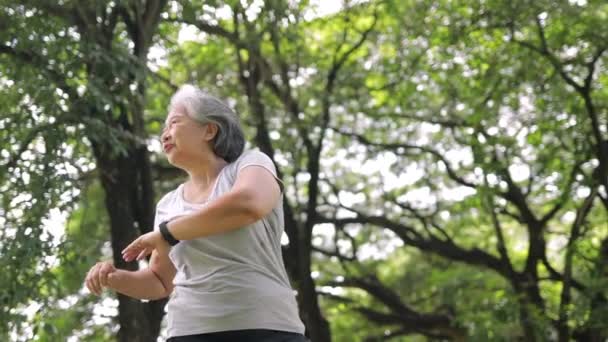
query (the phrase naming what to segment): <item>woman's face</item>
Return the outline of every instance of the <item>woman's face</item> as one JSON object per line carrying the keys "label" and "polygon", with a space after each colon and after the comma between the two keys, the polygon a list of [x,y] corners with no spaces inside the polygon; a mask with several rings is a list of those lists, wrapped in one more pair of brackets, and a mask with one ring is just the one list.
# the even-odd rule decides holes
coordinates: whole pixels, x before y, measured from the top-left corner
{"label": "woman's face", "polygon": [[216,126],[213,124],[201,124],[190,117],[186,114],[183,108],[178,106],[170,111],[167,117],[161,137],[161,141],[164,153],[166,154],[169,162],[176,167],[184,166],[188,162],[199,159],[211,151],[209,144],[216,132]]}

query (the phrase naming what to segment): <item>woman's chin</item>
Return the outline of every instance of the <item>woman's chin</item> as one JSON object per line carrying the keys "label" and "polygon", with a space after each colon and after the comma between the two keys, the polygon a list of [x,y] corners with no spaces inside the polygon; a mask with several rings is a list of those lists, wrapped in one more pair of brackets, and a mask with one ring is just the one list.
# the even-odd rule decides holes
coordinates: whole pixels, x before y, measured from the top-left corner
{"label": "woman's chin", "polygon": [[170,152],[166,154],[167,159],[169,163],[170,164],[177,167],[176,163],[178,158],[176,158],[173,152],[174,151],[170,151]]}
{"label": "woman's chin", "polygon": [[179,158],[179,156],[176,156],[174,152],[170,152],[172,153],[167,154],[167,159],[170,165],[171,165],[174,167],[181,169],[183,169],[183,165],[182,158]]}

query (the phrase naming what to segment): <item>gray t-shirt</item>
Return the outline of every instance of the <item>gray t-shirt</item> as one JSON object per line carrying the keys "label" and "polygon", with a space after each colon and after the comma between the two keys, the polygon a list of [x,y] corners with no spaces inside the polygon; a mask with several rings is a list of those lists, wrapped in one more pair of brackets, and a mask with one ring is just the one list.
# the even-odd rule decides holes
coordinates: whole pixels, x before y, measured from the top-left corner
{"label": "gray t-shirt", "polygon": [[[242,329],[268,329],[304,333],[305,328],[298,314],[298,306],[283,263],[280,240],[284,230],[282,197],[275,208],[264,218],[252,224],[229,232],[192,240],[182,241],[171,249],[169,256],[177,271],[174,281],[175,288],[170,297],[167,306],[168,333],[169,337]],[[211,201],[231,189],[240,170],[253,165],[264,167],[276,178],[276,170],[270,158],[258,150],[251,150],[243,153],[236,161],[225,166],[219,174],[208,200]],[[191,213],[203,207],[205,203],[189,203],[183,199],[183,184],[164,196],[156,205],[155,230],[159,223],[174,217]]]}

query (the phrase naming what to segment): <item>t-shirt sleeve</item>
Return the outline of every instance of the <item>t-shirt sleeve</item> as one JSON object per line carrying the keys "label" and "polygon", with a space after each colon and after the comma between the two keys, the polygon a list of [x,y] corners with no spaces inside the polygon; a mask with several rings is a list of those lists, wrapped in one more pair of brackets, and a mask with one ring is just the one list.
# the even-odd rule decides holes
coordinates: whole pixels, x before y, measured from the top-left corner
{"label": "t-shirt sleeve", "polygon": [[261,167],[265,169],[276,179],[282,193],[284,190],[284,185],[282,181],[277,174],[276,168],[272,160],[267,155],[262,152],[256,150],[252,150],[247,152],[236,161],[236,175],[238,176],[239,172],[245,168],[252,166],[257,166]]}
{"label": "t-shirt sleeve", "polygon": [[157,230],[160,223],[167,220],[171,218],[170,215],[170,211],[169,207],[171,200],[175,193],[175,190],[166,194],[157,202],[155,210],[154,223],[153,230]]}
{"label": "t-shirt sleeve", "polygon": [[155,210],[155,213],[153,225],[153,230],[158,230],[158,227],[160,223],[158,211],[158,205]]}

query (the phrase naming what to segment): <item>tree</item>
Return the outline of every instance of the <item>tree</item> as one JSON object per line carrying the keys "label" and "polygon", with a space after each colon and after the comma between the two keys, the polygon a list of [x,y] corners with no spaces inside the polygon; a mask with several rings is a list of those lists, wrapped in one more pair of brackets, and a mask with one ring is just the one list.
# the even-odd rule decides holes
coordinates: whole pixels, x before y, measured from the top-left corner
{"label": "tree", "polygon": [[[148,227],[154,201],[153,189],[169,189],[176,184],[163,176],[167,171],[153,154],[148,162],[145,139],[157,132],[169,97],[177,84],[192,82],[228,99],[238,109],[252,142],[273,158],[286,185],[285,224],[289,244],[284,245],[284,258],[310,338],[315,341],[406,339],[501,340],[560,340],[601,341],[608,337],[605,315],[608,275],[608,197],[605,29],[608,8],[599,1],[577,2],[433,1],[345,3],[338,13],[316,17],[309,2],[175,1],[156,7],[155,2],[106,4],[86,10],[66,6],[12,5],[2,14],[19,39],[1,47],[1,75],[12,83],[4,93],[13,114],[2,119],[9,162],[1,184],[23,182],[11,187],[2,205],[6,214],[20,208],[26,215],[7,215],[7,225],[21,228],[3,246],[3,259],[23,285],[39,284],[33,270],[44,255],[55,253],[47,240],[27,238],[42,232],[41,219],[50,207],[74,208],[71,197],[60,197],[92,174],[105,193],[114,249],[139,233],[131,226]],[[157,328],[163,303],[137,303],[122,299],[119,317],[135,317]],[[8,294],[10,308],[29,299],[49,297],[34,286]],[[95,160],[95,167],[61,175],[50,172],[63,162],[78,166],[77,157]],[[166,64],[151,72],[145,68],[151,44],[166,52]],[[70,28],[82,38],[67,34],[46,42],[25,39],[42,28],[50,33]],[[186,25],[200,33],[197,41],[178,42],[178,34]],[[38,136],[54,151],[74,146],[76,153],[47,153],[36,150]],[[51,22],[26,14],[31,7],[53,14]],[[53,83],[48,87],[33,87],[41,73]],[[21,150],[31,150],[35,160],[27,164]],[[73,215],[73,223],[82,222],[81,203]],[[114,198],[118,186],[133,195]],[[69,128],[70,113],[84,113]],[[24,169],[30,174],[30,183],[19,180]],[[100,53],[84,42],[106,47]],[[24,245],[36,252],[22,257]],[[32,198],[16,196],[26,188]],[[33,271],[16,273],[16,265]],[[62,78],[65,70],[74,70],[72,76]],[[40,321],[54,322],[51,313]],[[138,95],[130,102],[132,85]],[[48,132],[48,124],[62,129]],[[154,308],[146,315],[140,308]],[[79,230],[70,229],[75,240]]]}
{"label": "tree", "polygon": [[[239,70],[208,69],[208,84],[217,83],[218,75],[240,75],[257,128],[258,143],[283,159],[285,178],[296,188],[305,188],[304,200],[294,200],[294,210],[304,221],[304,234],[310,234],[315,224],[333,224],[337,244],[352,242],[351,251],[371,236],[360,231],[374,228],[390,231],[407,246],[499,275],[503,282],[501,291],[516,305],[520,329],[508,333],[535,340],[555,333],[563,338],[600,338],[606,333],[594,318],[573,320],[573,306],[592,317],[606,296],[593,284],[605,278],[601,273],[604,258],[600,241],[605,240],[604,228],[596,223],[605,218],[605,185],[603,120],[599,120],[592,91],[605,48],[595,29],[605,8],[596,3],[588,5],[541,3],[530,6],[497,2],[476,5],[442,2],[399,5],[390,2],[355,6],[329,19],[302,21],[304,8],[268,1],[264,6],[230,7],[233,21],[207,17],[214,12],[213,7],[188,17],[178,12],[175,21],[194,25],[207,35],[205,46],[216,44],[235,56]],[[344,277],[341,281],[330,280],[326,284],[360,288],[384,305],[381,310],[359,309],[366,317],[379,324],[396,327],[399,334],[417,333],[458,339],[464,335],[455,307],[431,313],[416,312],[370,270],[349,270],[345,266],[330,276]],[[414,162],[424,171],[424,177],[394,187],[380,171],[372,175],[345,167],[344,158],[378,161],[390,159],[397,174]],[[313,250],[358,266],[361,261],[338,250],[317,249],[309,242],[308,235],[298,250]],[[549,243],[556,244],[562,234],[568,235],[566,254],[548,250]],[[563,61],[550,51],[564,51],[563,46],[576,46],[573,58]],[[425,191],[428,202],[412,203],[414,191]],[[595,270],[574,275],[573,262]],[[266,127],[281,139],[264,143]],[[335,164],[321,167],[320,160],[342,155]],[[358,198],[353,206],[340,203],[349,196]],[[454,198],[448,191],[461,191],[468,195]],[[517,251],[516,243],[528,244],[523,253]],[[596,241],[580,249],[578,241]],[[571,76],[567,70],[581,71],[580,76]],[[565,36],[565,27],[578,28]],[[196,55],[196,44],[187,50]]]}
{"label": "tree", "polygon": [[[411,184],[375,195],[368,191],[361,204],[346,207],[355,217],[340,218],[333,214],[323,221],[340,226],[356,224],[388,229],[400,237],[405,245],[498,274],[506,281],[517,305],[522,337],[528,340],[543,339],[555,334],[561,340],[603,340],[606,335],[606,326],[598,321],[607,294],[596,285],[605,283],[606,246],[608,242],[605,229],[606,205],[605,132],[606,120],[602,118],[604,95],[602,91],[602,62],[606,46],[597,29],[605,8],[597,3],[558,5],[551,2],[530,5],[495,2],[468,7],[452,2],[419,7],[409,12],[424,16],[426,25],[413,26],[411,34],[404,39],[412,68],[412,78],[397,82],[399,73],[391,73],[393,54],[377,58],[376,65],[364,80],[373,86],[369,94],[360,91],[357,98],[368,105],[346,111],[357,113],[357,123],[371,117],[374,123],[362,129],[336,128],[337,132],[366,148],[371,154],[397,156],[393,168],[404,168],[406,163],[416,163],[425,169],[424,176]],[[384,300],[386,289],[376,289],[375,281],[362,283],[361,277],[345,278],[343,284],[364,289],[384,303],[390,313],[396,316],[395,299]],[[369,319],[400,326],[408,333],[408,322],[417,322],[405,314],[395,317],[367,312]],[[333,182],[336,203],[341,191],[355,187],[353,183]],[[425,188],[430,200],[414,203],[410,199],[412,194]],[[470,196],[453,199],[448,190],[469,189]],[[560,240],[566,244],[564,253],[550,250]],[[425,144],[420,142],[420,133],[431,135]],[[528,245],[522,254],[515,245],[522,242]],[[414,330],[425,330],[417,323]]]}
{"label": "tree", "polygon": [[[72,2],[61,3],[24,1],[19,3],[2,3],[3,24],[8,27],[3,32],[2,59],[2,75],[12,83],[7,91],[11,98],[10,108],[15,114],[3,117],[3,124],[9,127],[5,149],[9,161],[3,164],[2,184],[16,183],[15,176],[37,180],[32,185],[25,181],[7,189],[3,208],[9,213],[15,212],[18,204],[9,202],[10,193],[32,193],[21,205],[28,213],[8,217],[6,224],[20,234],[38,236],[43,230],[44,210],[58,205],[68,210],[77,195],[73,190],[78,188],[78,175],[85,172],[62,171],[69,165],[72,169],[83,164],[79,158],[94,163],[97,176],[104,191],[114,262],[117,267],[133,270],[139,267],[134,263],[125,263],[120,257],[120,251],[138,235],[151,230],[154,210],[154,195],[143,114],[145,100],[146,58],[166,1],[97,2],[89,5]],[[166,300],[143,303],[119,294],[118,339],[122,341],[149,341],[157,338]],[[21,294],[28,294],[37,284],[35,266],[49,248],[49,241],[25,238],[17,235],[1,246],[16,257],[4,258],[11,262],[11,269],[20,272],[8,278]],[[8,293],[6,309],[12,308],[29,297]],[[33,162],[23,157],[30,150],[35,150]],[[22,241],[31,241],[36,244],[29,249]],[[34,251],[26,258],[20,256],[27,251]],[[23,229],[24,225],[31,228],[31,233]],[[11,314],[3,310],[2,317]],[[42,86],[43,81],[49,82],[48,86]]]}

